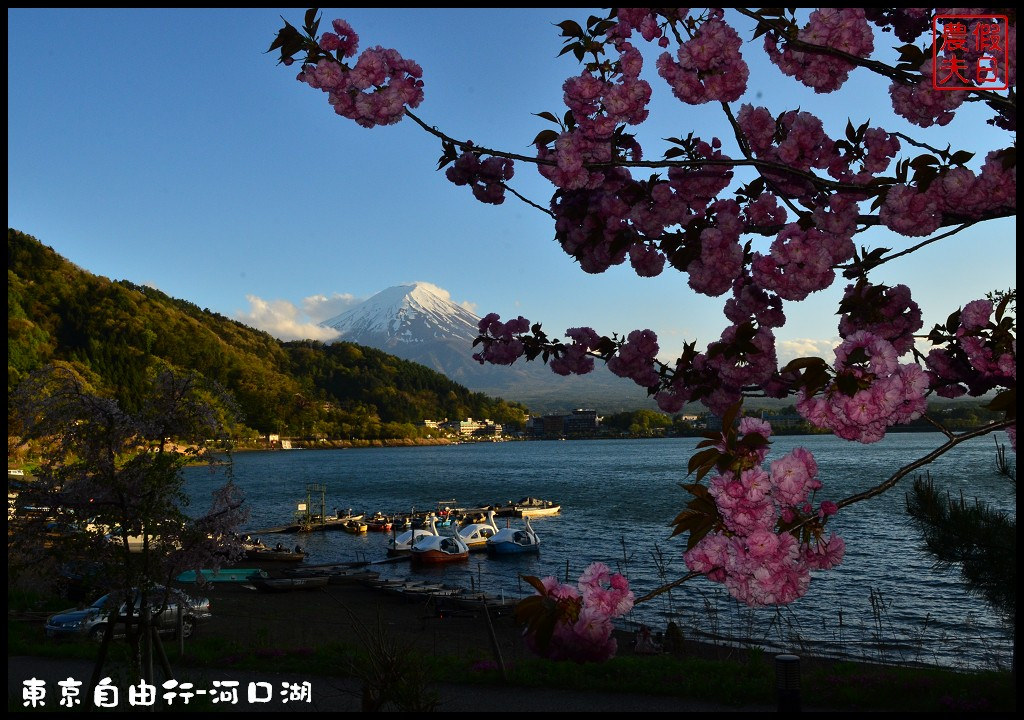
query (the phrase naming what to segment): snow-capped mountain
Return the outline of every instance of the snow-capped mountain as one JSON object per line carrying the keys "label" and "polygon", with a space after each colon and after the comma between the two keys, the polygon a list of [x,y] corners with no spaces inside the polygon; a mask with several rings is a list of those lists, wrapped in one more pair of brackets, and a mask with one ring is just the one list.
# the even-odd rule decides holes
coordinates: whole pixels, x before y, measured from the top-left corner
{"label": "snow-capped mountain", "polygon": [[560,377],[538,362],[518,361],[511,366],[482,365],[473,359],[473,341],[478,335],[479,317],[451,300],[448,292],[430,283],[419,282],[387,288],[362,303],[320,324],[338,331],[342,340],[372,347],[431,368],[472,390],[524,403],[535,413],[559,412],[578,407],[591,407],[602,413],[651,406],[643,390],[630,381],[616,377],[601,366],[588,376]]}
{"label": "snow-capped mountain", "polygon": [[447,292],[431,284],[421,282],[392,287],[378,293],[359,305],[321,323],[340,332],[342,339],[390,351],[402,345],[414,346],[434,342],[472,347],[472,343],[477,334],[478,317],[461,306],[451,301]]}

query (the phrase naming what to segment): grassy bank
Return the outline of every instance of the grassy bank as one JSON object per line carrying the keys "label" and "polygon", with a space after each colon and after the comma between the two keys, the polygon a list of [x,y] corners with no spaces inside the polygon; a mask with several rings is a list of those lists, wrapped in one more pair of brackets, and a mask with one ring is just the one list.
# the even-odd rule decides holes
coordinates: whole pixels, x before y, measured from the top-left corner
{"label": "grassy bank", "polygon": [[[722,647],[690,644],[676,653],[645,656],[632,654],[629,635],[619,636],[620,655],[604,664],[578,664],[541,660],[522,650],[521,641],[509,618],[498,618],[499,654],[479,633],[477,642],[465,642],[467,633],[484,627],[477,618],[449,619],[432,623],[417,605],[376,602],[377,623],[370,621],[369,595],[345,595],[356,631],[324,632],[289,643],[278,627],[296,621],[294,615],[274,619],[264,614],[226,632],[208,626],[186,643],[183,657],[172,640],[165,644],[172,665],[214,669],[243,669],[271,672],[296,672],[355,678],[365,685],[396,689],[412,703],[435,683],[491,685],[508,684],[518,688],[551,688],[675,697],[732,705],[774,705],[777,701],[774,657],[758,651],[730,651],[728,659],[717,659]],[[902,667],[802,658],[800,680],[803,708],[851,711],[955,712],[1010,712],[1016,709],[1016,689],[1012,672],[963,672],[937,668]],[[25,596],[13,597],[9,591],[8,654],[93,659],[98,648],[87,641],[54,643],[43,638],[42,625],[47,612],[68,605]],[[231,595],[213,599],[215,611],[227,617],[233,612]],[[112,660],[126,662],[127,648],[123,642],[112,649]],[[419,627],[431,636],[429,644],[417,643]],[[324,599],[304,594],[302,606]],[[245,603],[260,602],[265,596],[251,593]]]}

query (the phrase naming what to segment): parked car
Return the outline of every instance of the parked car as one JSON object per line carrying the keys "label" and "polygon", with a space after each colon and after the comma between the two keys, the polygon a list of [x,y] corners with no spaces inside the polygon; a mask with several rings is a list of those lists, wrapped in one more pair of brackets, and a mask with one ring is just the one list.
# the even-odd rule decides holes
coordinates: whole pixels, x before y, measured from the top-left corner
{"label": "parked car", "polygon": [[[126,630],[125,616],[127,611],[127,604],[119,600],[124,593],[109,593],[100,597],[88,607],[69,609],[51,616],[45,621],[45,635],[50,638],[87,638],[100,642],[111,620],[114,607],[118,608],[114,637],[124,637]],[[180,602],[182,609],[182,636],[188,639],[195,631],[197,623],[211,617],[210,602],[208,598],[193,598],[177,591],[172,593],[163,608],[164,589],[157,587],[150,591],[149,596],[152,612],[152,620],[161,634],[175,634],[177,630],[178,607]],[[141,593],[133,589],[134,606],[133,615],[138,618],[141,604]]]}

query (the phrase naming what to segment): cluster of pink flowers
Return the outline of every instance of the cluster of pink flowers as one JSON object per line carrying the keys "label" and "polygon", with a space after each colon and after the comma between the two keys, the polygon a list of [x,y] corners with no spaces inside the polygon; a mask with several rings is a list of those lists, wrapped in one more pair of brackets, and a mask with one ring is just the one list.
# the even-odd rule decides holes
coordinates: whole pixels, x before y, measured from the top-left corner
{"label": "cluster of pink flowers", "polygon": [[830,569],[840,563],[846,550],[843,540],[834,534],[826,540],[821,532],[812,533],[812,542],[803,543],[783,526],[794,529],[803,521],[819,523],[837,511],[835,503],[824,501],[815,512],[810,498],[822,487],[813,455],[801,447],[771,463],[768,472],[761,466],[768,454],[768,442],[743,452],[743,437],[756,434],[766,441],[772,433],[768,422],[746,416],[740,422],[735,448],[727,448],[724,441],[717,446],[720,451],[735,450],[740,453],[736,468],[722,472],[710,481],[709,488],[724,527],[701,538],[683,557],[688,568],[724,585],[733,597],[751,606],[789,603],[805,595],[810,581],[810,571]]}
{"label": "cluster of pink flowers", "polygon": [[818,427],[831,429],[838,437],[867,444],[882,440],[888,426],[909,422],[920,416],[926,409],[925,394],[928,388],[928,377],[916,363],[899,364],[897,352],[890,342],[867,331],[856,331],[835,349],[834,378],[820,394],[811,395],[804,389],[795,407],[807,421]]}
{"label": "cluster of pink flowers", "polygon": [[769,254],[755,253],[751,267],[753,280],[760,287],[774,292],[784,299],[797,301],[805,299],[812,292],[824,289],[831,285],[835,276],[832,266],[836,262],[827,245],[828,236],[815,228],[804,230],[796,222],[785,226],[771,245]]}
{"label": "cluster of pink flowers", "polygon": [[[669,186],[676,194],[674,200],[685,203],[693,212],[700,213],[727,187],[734,177],[731,165],[717,164],[695,167],[671,167],[668,171]],[[705,159],[719,162],[731,159],[721,152],[722,142],[715,136],[710,143],[695,137],[690,159],[695,160]]]}
{"label": "cluster of pink flowers", "polygon": [[572,113],[577,127],[564,130],[555,141],[553,150],[545,144],[538,144],[538,159],[546,162],[537,166],[540,174],[558,187],[568,190],[600,188],[606,179],[604,172],[587,170],[587,163],[606,163],[622,153],[630,154],[635,161],[641,158],[640,146],[634,141],[620,140],[624,145],[615,146],[615,132],[620,124],[639,124],[647,120],[651,89],[649,83],[639,77],[643,64],[643,57],[630,43],[622,39],[614,45],[620,56],[612,71],[602,70],[601,76],[588,69],[563,83],[563,100]]}
{"label": "cluster of pink flowers", "polygon": [[672,22],[685,19],[688,13],[688,8],[618,8],[615,23],[607,30],[606,37],[616,46],[631,37],[633,29],[639,31],[644,40],[649,41],[657,40],[660,47],[667,47],[669,43],[668,38],[664,35],[659,17],[664,17],[667,22]]}
{"label": "cluster of pink flowers", "polygon": [[930,235],[942,225],[942,215],[933,197],[917,188],[904,184],[900,184],[889,188],[885,201],[880,210],[879,217],[880,223],[897,233],[912,237]]}
{"label": "cluster of pink flowers", "polygon": [[[416,108],[423,100],[422,68],[413,61],[404,59],[396,50],[377,47],[366,49],[359,57],[354,67],[350,68],[332,57],[319,60],[316,65],[304,65],[296,79],[328,94],[328,100],[337,114],[353,120],[363,127],[395,124],[403,118],[406,106]],[[358,36],[344,20],[334,20],[335,33],[326,33],[320,38],[319,46],[326,51],[337,51],[342,57],[353,57],[357,51]]]}
{"label": "cluster of pink flowers", "polygon": [[615,656],[618,645],[614,637],[612,620],[628,613],[634,605],[634,594],[629,588],[628,580],[621,574],[613,573],[605,563],[594,562],[584,571],[575,587],[560,583],[551,575],[541,580],[547,596],[558,603],[560,612],[550,640],[545,648],[531,635],[527,635],[528,644],[534,652],[554,660],[572,660],[578,662],[603,662]]}
{"label": "cluster of pink flowers", "polygon": [[446,177],[457,186],[471,185],[473,194],[480,202],[498,205],[504,202],[505,182],[514,176],[513,160],[492,156],[481,161],[479,154],[471,151],[465,151],[446,171]]}
{"label": "cluster of pink flowers", "polygon": [[631,243],[621,242],[621,235],[629,232],[625,216],[629,208],[617,191],[631,181],[625,171],[610,171],[601,189],[567,191],[555,196],[551,207],[555,218],[555,234],[564,251],[578,260],[582,269],[589,273],[600,273],[624,261]]}
{"label": "cluster of pink flowers", "polygon": [[967,92],[935,90],[933,84],[933,61],[930,56],[920,69],[922,78],[915,86],[895,82],[890,85],[889,90],[894,112],[914,124],[924,128],[934,125],[944,126],[951,122],[958,107],[966,100]]}
{"label": "cluster of pink flowers", "polygon": [[882,224],[900,234],[913,237],[929,235],[942,226],[945,214],[969,218],[980,218],[989,213],[1013,210],[1016,205],[1016,165],[1004,166],[1002,154],[994,151],[988,154],[979,174],[961,166],[945,169],[925,190],[915,185],[899,184],[889,189],[878,216]]}
{"label": "cluster of pink flowers", "polygon": [[[865,129],[862,146],[852,146],[848,152],[839,152],[828,167],[828,174],[845,183],[865,185],[875,176],[885,171],[901,147],[897,137],[880,128]],[[860,170],[855,173],[853,166],[859,160]]]}
{"label": "cluster of pink flowers", "polygon": [[939,396],[953,398],[964,395],[979,396],[997,387],[1015,387],[1016,369],[1016,341],[999,337],[990,321],[994,308],[990,300],[976,300],[967,304],[960,312],[960,322],[945,348],[931,349],[926,360],[930,383]]}
{"label": "cluster of pink flowers", "polygon": [[332,23],[335,32],[324,32],[320,39],[319,47],[326,52],[337,52],[340,57],[352,57],[357,53],[359,39],[358,35],[347,21],[340,19],[335,19]]}
{"label": "cluster of pink flowers", "polygon": [[694,37],[680,45],[675,61],[667,51],[657,59],[658,74],[666,80],[679,100],[689,104],[700,104],[713,101],[730,102],[737,100],[746,90],[749,69],[739,52],[743,41],[733,28],[724,23],[720,18],[713,17],[702,24]]}
{"label": "cluster of pink flowers", "polygon": [[758,386],[768,381],[777,371],[777,359],[774,334],[769,327],[759,327],[744,344],[750,347],[750,351],[736,350],[738,336],[743,325],[731,325],[724,330],[718,343],[709,344],[706,358],[706,368],[712,372],[720,384],[719,395],[708,398],[714,402],[713,412],[722,415],[727,407],[738,401],[745,386]]}
{"label": "cluster of pink flowers", "polygon": [[510,365],[525,353],[525,347],[522,341],[518,336],[529,332],[530,325],[528,320],[520,316],[505,323],[501,322],[498,314],[491,313],[480,320],[478,327],[481,337],[485,338],[484,346],[481,352],[473,354],[473,358],[482,364],[489,362],[495,364]]}
{"label": "cluster of pink flowers", "polygon": [[623,43],[619,48],[620,52],[618,82],[610,82],[587,70],[576,77],[567,79],[563,85],[565,103],[572,112],[581,133],[593,139],[607,138],[619,123],[639,124],[645,121],[648,115],[647,105],[651,97],[651,88],[648,82],[639,78],[642,67],[642,56],[631,44]]}
{"label": "cluster of pink flowers", "polygon": [[572,344],[566,347],[564,353],[549,360],[549,367],[555,373],[565,376],[572,374],[586,374],[592,371],[594,367],[594,360],[588,353],[597,348],[600,342],[600,338],[594,330],[588,327],[567,329],[565,335],[573,340]]}
{"label": "cluster of pink flowers", "polygon": [[620,346],[617,353],[607,361],[607,366],[610,371],[619,376],[629,378],[639,385],[646,387],[656,387],[660,381],[659,375],[654,368],[655,357],[659,350],[656,333],[648,329],[643,331],[637,330],[630,332],[625,343]]}
{"label": "cluster of pink flowers", "polygon": [[716,218],[716,225],[703,230],[700,235],[700,255],[687,266],[689,286],[697,292],[714,297],[727,293],[735,281],[742,274],[744,254],[740,239],[743,227],[739,212],[739,204],[734,200],[719,200],[713,204],[712,210]]}
{"label": "cluster of pink flowers", "polygon": [[851,239],[856,230],[857,204],[852,199],[841,196],[832,196],[826,205],[815,205],[812,215],[815,226],[805,230],[799,221],[785,225],[772,243],[768,254],[754,253],[751,268],[752,281],[760,288],[774,292],[783,299],[799,301],[804,299],[811,293],[829,287],[835,278],[833,266],[850,259],[856,250]]}
{"label": "cluster of pink flowers", "polygon": [[777,295],[766,291],[755,284],[749,274],[746,272],[734,281],[732,297],[725,302],[724,313],[729,320],[737,325],[752,319],[761,327],[769,328],[782,327],[785,323],[785,316],[783,311],[781,298]]}
{"label": "cluster of pink flowers", "polygon": [[923,326],[922,313],[917,303],[912,300],[909,287],[901,284],[890,287],[872,285],[866,281],[847,286],[840,308],[842,313],[838,328],[841,337],[846,338],[858,331],[865,331],[882,338],[892,344],[898,357],[912,350],[914,343],[914,333]]}
{"label": "cluster of pink flowers", "polygon": [[[811,13],[808,24],[797,32],[797,40],[822,47],[835,49],[856,57],[867,58],[874,49],[872,32],[865,18],[864,10],[860,8],[822,8]],[[845,82],[855,66],[848,61],[826,53],[807,52],[791,48],[788,43],[782,51],[778,50],[778,39],[774,33],[767,33],[763,44],[771,60],[787,75],[792,76],[820,94],[838,90]]]}
{"label": "cluster of pink flowers", "polygon": [[[736,119],[747,140],[751,152],[757,159],[781,164],[801,173],[808,173],[812,169],[826,169],[834,165],[839,157],[835,142],[825,134],[820,119],[806,112],[788,111],[776,118],[764,107],[754,107],[746,103],[741,106]],[[813,184],[800,176],[780,170],[764,169],[762,175],[771,181],[776,192],[793,197],[804,197],[814,192]]]}

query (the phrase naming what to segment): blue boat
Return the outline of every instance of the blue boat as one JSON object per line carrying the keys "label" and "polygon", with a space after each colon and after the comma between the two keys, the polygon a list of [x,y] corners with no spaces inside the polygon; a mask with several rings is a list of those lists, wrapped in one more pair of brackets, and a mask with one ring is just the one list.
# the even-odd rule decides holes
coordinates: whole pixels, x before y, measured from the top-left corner
{"label": "blue boat", "polygon": [[520,530],[511,528],[503,528],[487,540],[486,547],[488,553],[496,555],[532,553],[539,553],[540,541],[530,522],[530,517],[524,517],[525,529]]}
{"label": "blue boat", "polygon": [[[257,568],[230,568],[218,570],[204,569],[200,572],[207,582],[247,582],[251,576],[260,572]],[[177,582],[190,583],[195,583],[197,579],[195,571],[186,571],[176,577]]]}

